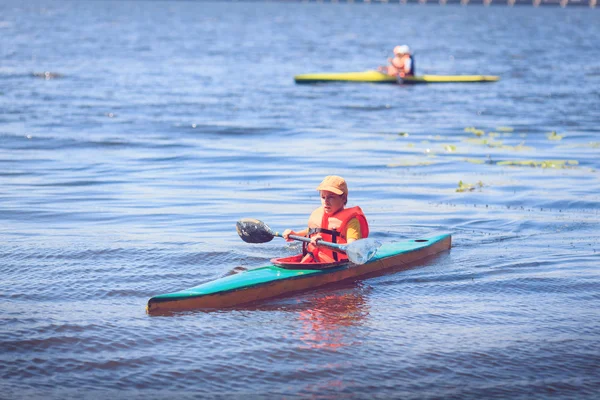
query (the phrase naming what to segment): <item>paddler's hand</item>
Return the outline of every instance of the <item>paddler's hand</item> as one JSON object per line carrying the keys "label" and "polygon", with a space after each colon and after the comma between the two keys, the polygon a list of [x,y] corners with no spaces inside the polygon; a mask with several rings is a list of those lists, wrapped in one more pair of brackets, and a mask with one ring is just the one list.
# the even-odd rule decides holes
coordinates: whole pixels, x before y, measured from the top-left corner
{"label": "paddler's hand", "polygon": [[321,235],[319,234],[316,235],[311,238],[311,244],[316,245],[318,240],[322,240],[323,239]]}
{"label": "paddler's hand", "polygon": [[290,229],[286,229],[282,234],[282,236],[286,241],[291,242],[294,240],[290,239],[289,240],[289,235],[297,235],[297,233]]}

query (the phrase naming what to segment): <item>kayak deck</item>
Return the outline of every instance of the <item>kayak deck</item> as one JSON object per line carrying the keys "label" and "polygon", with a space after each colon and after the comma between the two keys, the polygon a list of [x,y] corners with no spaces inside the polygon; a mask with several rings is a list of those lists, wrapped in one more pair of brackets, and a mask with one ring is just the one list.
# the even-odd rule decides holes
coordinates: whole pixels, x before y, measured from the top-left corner
{"label": "kayak deck", "polygon": [[287,269],[271,265],[214,280],[186,290],[155,296],[149,299],[146,309],[149,314],[170,311],[197,309],[213,309],[224,308],[271,298],[357,277],[397,266],[402,266],[451,248],[451,235],[444,234],[428,238],[383,244],[373,259],[363,265],[356,265],[349,262],[329,269],[318,270],[304,269]]}
{"label": "kayak deck", "polygon": [[296,83],[341,82],[355,82],[378,83],[404,83],[408,84],[417,83],[464,83],[487,82],[494,82],[500,80],[499,76],[489,75],[423,75],[401,78],[401,79],[373,70],[359,72],[333,73],[320,73],[297,75],[294,78]]}

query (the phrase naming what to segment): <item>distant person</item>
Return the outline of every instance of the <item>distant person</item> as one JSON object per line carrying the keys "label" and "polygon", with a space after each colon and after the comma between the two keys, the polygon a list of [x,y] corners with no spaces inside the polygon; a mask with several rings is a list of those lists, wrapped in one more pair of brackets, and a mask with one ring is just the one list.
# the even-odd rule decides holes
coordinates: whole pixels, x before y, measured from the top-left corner
{"label": "distant person", "polygon": [[308,220],[308,227],[300,231],[286,229],[281,236],[290,242],[289,235],[305,236],[311,238],[311,243],[303,247],[302,263],[326,263],[347,260],[348,258],[345,254],[337,252],[325,247],[316,246],[318,240],[341,244],[350,243],[356,240],[368,237],[369,231],[368,224],[365,216],[359,206],[345,208],[348,196],[348,189],[345,180],[339,176],[332,175],[326,177],[316,189],[320,192],[321,206],[312,212]]}
{"label": "distant person", "polygon": [[401,78],[415,75],[415,63],[413,55],[411,53],[410,48],[406,45],[395,46],[393,50],[394,56],[393,58],[388,58],[390,65],[386,66],[382,66],[378,68],[379,71],[391,76],[395,76]]}

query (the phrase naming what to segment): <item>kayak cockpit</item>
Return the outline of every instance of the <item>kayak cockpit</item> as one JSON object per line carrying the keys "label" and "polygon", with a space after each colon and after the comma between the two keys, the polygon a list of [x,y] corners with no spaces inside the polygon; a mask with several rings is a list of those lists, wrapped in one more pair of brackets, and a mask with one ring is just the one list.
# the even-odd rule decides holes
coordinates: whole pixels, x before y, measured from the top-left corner
{"label": "kayak cockpit", "polygon": [[329,269],[347,265],[349,264],[348,260],[336,262],[325,263],[319,262],[303,263],[301,262],[303,255],[299,254],[294,256],[279,258],[274,258],[270,260],[275,266],[286,269],[297,270],[318,270]]}

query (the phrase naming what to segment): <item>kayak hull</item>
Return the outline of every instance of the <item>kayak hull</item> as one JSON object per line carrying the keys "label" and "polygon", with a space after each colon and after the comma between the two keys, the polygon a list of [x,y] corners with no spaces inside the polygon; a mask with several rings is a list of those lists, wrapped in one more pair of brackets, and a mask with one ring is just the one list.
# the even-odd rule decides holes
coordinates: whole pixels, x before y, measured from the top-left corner
{"label": "kayak hull", "polygon": [[149,299],[146,309],[149,314],[196,309],[215,309],[226,308],[316,288],[328,284],[357,278],[395,267],[407,265],[449,249],[451,245],[451,235],[445,234],[427,238],[384,244],[372,260],[362,265],[348,263],[328,269],[316,270],[290,270],[272,265],[247,271],[234,275],[218,279],[187,290],[156,296]]}
{"label": "kayak hull", "polygon": [[466,83],[489,82],[494,82],[500,79],[498,76],[488,75],[422,75],[398,79],[398,78],[373,70],[359,72],[333,73],[321,73],[297,75],[294,77],[296,84],[309,83],[332,82],[354,82],[377,83],[402,83],[406,84],[429,83]]}

